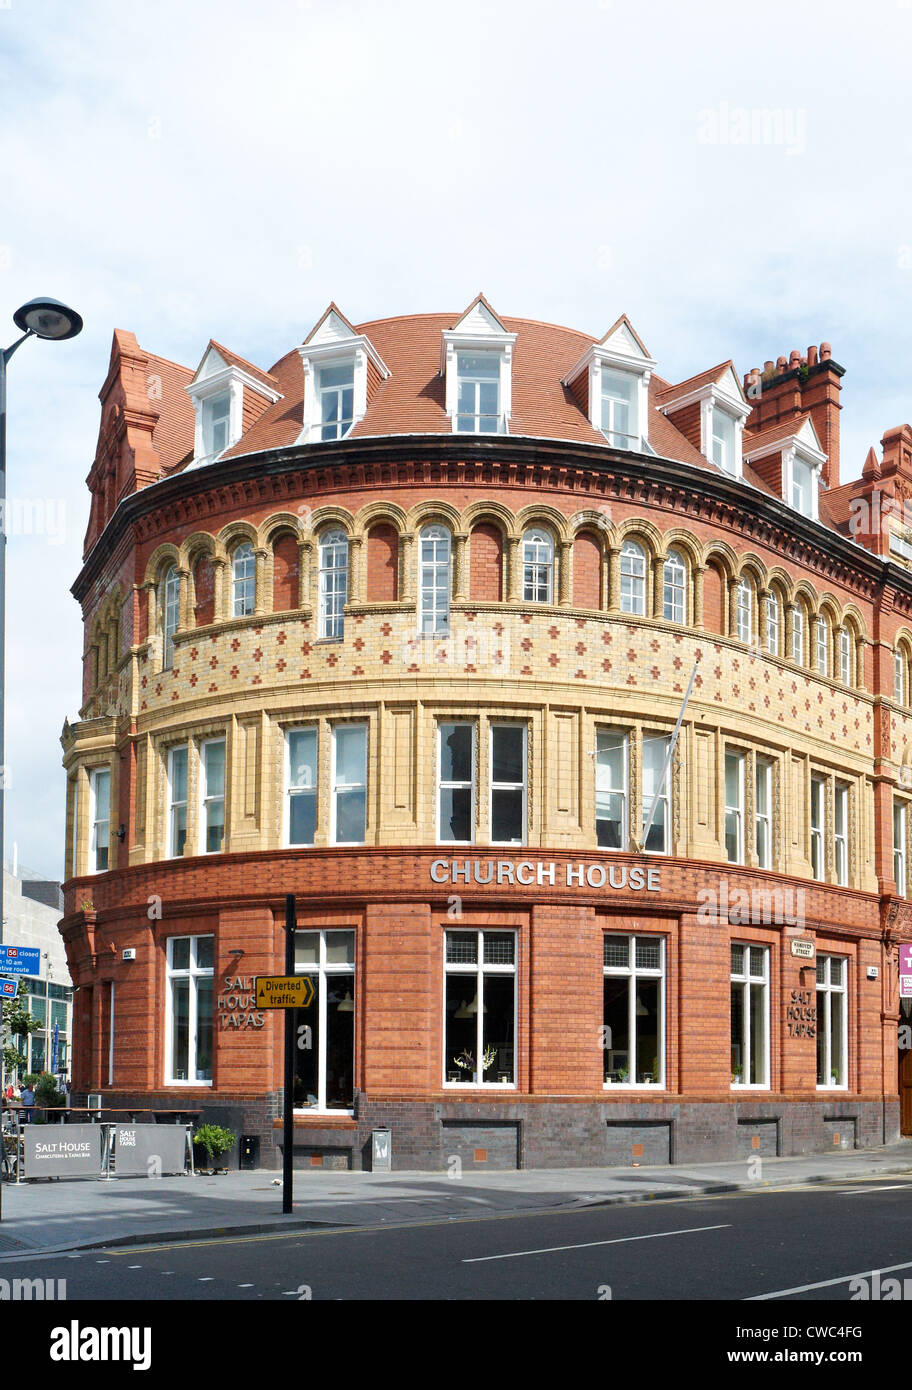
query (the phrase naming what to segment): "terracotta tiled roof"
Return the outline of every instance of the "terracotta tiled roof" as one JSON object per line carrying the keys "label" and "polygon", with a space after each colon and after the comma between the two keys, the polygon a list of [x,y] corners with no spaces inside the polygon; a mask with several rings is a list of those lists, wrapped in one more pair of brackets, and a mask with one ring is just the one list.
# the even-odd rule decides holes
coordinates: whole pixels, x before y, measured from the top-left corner
{"label": "terracotta tiled roof", "polygon": [[772,452],[781,441],[797,434],[811,417],[806,413],[791,416],[753,434],[745,431],[743,437],[743,452],[746,454],[766,447]]}
{"label": "terracotta tiled roof", "polygon": [[234,353],[215,340],[210,339],[210,343],[224,359],[228,365],[235,365],[260,381],[274,391],[278,389],[276,380],[272,374],[263,370],[254,364]]}
{"label": "terracotta tiled roof", "polygon": [[[153,444],[160,456],[162,470],[165,474],[174,471],[193,449],[195,421],[193,406],[185,388],[194,375],[192,370],[158,356],[148,354],[147,378],[149,382],[150,404],[161,412],[153,430]],[[160,381],[160,397],[156,394],[159,388]]]}
{"label": "terracotta tiled roof", "polygon": [[723,363],[676,384],[666,387],[662,392],[658,403],[663,406],[669,401],[716,382],[730,369],[734,372],[734,363],[729,360]]}

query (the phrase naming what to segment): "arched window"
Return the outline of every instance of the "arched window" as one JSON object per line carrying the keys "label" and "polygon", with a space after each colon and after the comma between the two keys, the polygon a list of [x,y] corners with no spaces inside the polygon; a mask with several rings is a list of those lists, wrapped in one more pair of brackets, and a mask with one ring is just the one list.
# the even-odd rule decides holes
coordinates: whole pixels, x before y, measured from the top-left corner
{"label": "arched window", "polygon": [[852,654],[853,644],[853,635],[851,630],[848,626],[844,626],[839,629],[838,638],[838,660],[839,680],[846,685],[854,685],[852,672],[853,664]]}
{"label": "arched window", "polygon": [[554,600],[554,542],[549,532],[543,528],[537,527],[527,531],[523,538],[523,593],[525,602],[551,604]]}
{"label": "arched window", "polygon": [[894,700],[903,706],[908,702],[909,686],[908,674],[909,670],[907,651],[902,643],[896,646],[894,654]]}
{"label": "arched window", "polygon": [[643,616],[646,614],[646,579],[647,559],[645,551],[640,544],[632,540],[625,540],[622,546],[620,560],[620,607],[622,612]]}
{"label": "arched window", "polygon": [[765,646],[768,653],[774,656],[779,656],[780,636],[780,607],[778,595],[774,591],[770,591],[766,596],[765,605]]}
{"label": "arched window", "polygon": [[233,617],[245,616],[254,613],[255,595],[256,562],[252,545],[248,542],[244,542],[235,549],[232,560]]}
{"label": "arched window", "polygon": [[319,543],[319,630],[321,639],[342,639],[344,622],[344,606],[347,601],[348,585],[348,537],[342,528],[335,528],[322,533]]}
{"label": "arched window", "polygon": [[162,617],[163,657],[163,668],[170,668],[173,664],[173,639],[178,627],[180,600],[180,577],[176,566],[171,566],[162,577],[160,593],[160,609]]}
{"label": "arched window", "polygon": [[421,531],[419,539],[419,621],[421,633],[426,635],[447,634],[449,626],[451,543],[450,531],[442,525],[429,525]]}
{"label": "arched window", "polygon": [[670,550],[664,564],[664,616],[666,620],[682,624],[687,622],[687,568],[685,559],[678,550]]}
{"label": "arched window", "polygon": [[830,624],[825,615],[819,615],[815,624],[815,663],[818,673],[825,676],[830,676]]}
{"label": "arched window", "polygon": [[738,639],[746,643],[751,642],[753,631],[753,589],[748,579],[742,579],[737,586],[736,603],[736,630]]}
{"label": "arched window", "polygon": [[804,665],[805,659],[805,632],[806,628],[805,611],[802,603],[797,601],[794,608],[793,619],[791,659],[798,665]]}

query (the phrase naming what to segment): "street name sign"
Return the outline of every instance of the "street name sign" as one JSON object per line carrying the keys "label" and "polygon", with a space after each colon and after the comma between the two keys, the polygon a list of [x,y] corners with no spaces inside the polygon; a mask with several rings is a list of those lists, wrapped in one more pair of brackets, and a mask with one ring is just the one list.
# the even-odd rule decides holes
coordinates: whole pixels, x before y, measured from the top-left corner
{"label": "street name sign", "polygon": [[309,1007],[314,997],[313,983],[310,977],[299,975],[284,976],[255,976],[256,1009],[285,1009]]}

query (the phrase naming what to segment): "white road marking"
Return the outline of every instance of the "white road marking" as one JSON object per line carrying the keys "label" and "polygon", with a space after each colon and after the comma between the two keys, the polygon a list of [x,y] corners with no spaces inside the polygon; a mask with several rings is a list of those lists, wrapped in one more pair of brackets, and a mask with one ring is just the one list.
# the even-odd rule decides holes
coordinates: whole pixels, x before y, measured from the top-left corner
{"label": "white road marking", "polygon": [[99,1264],[106,1264],[112,1262],[108,1259],[103,1259],[101,1260],[97,1260],[96,1263]]}
{"label": "white road marking", "polygon": [[863,1195],[871,1193],[907,1189],[911,1184],[894,1184],[892,1185],[881,1185],[874,1187],[847,1189],[840,1190],[841,1195]]}
{"label": "white road marking", "polygon": [[205,1276],[198,1278],[198,1282],[212,1282],[215,1278],[212,1276]]}
{"label": "white road marking", "polygon": [[245,1288],[254,1287],[254,1283],[243,1283],[236,1286],[239,1288]]}
{"label": "white road marking", "polygon": [[[751,1296],[741,1301],[764,1301],[823,1288],[836,1286],[860,1278],[872,1278],[875,1271],[869,1270],[858,1273],[787,1289],[775,1291],[761,1295]],[[880,1275],[887,1274],[900,1270],[912,1268],[912,1261],[884,1268],[877,1271]]]}
{"label": "white road marking", "polygon": [[143,1267],[140,1265],[131,1265],[133,1266],[128,1266],[128,1269],[133,1270],[140,1269]]}
{"label": "white road marking", "polygon": [[723,1224],[664,1232],[600,1241],[546,1248],[466,1259],[462,1263],[484,1262],[509,1258],[514,1258],[586,1248],[632,1242],[730,1228],[732,1223],[721,1223]]}

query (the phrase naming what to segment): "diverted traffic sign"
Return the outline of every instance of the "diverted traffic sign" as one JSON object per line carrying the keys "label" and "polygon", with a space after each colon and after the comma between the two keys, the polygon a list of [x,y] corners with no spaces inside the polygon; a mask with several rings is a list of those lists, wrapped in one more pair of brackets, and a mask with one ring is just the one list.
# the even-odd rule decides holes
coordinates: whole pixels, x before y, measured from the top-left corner
{"label": "diverted traffic sign", "polygon": [[18,978],[13,978],[9,979],[0,979],[0,997],[4,1000],[12,999],[16,998],[19,984]]}
{"label": "diverted traffic sign", "polygon": [[287,975],[283,976],[255,976],[256,1009],[285,1009],[309,1007],[314,997],[313,983],[310,977],[299,975]]}
{"label": "diverted traffic sign", "polygon": [[6,945],[2,945],[0,949],[0,974],[40,976],[40,949]]}

